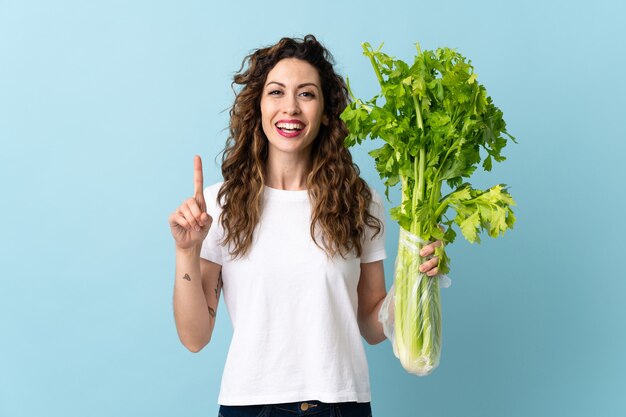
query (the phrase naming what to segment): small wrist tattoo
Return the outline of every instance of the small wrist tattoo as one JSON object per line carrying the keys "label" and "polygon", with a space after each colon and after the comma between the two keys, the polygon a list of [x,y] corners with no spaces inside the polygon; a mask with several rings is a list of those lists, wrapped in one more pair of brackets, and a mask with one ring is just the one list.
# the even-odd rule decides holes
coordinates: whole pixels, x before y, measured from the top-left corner
{"label": "small wrist tattoo", "polygon": [[188,281],[191,281],[191,279],[189,275],[187,274],[185,274],[182,278]]}
{"label": "small wrist tattoo", "polygon": [[213,308],[209,306],[208,308],[209,312],[210,315],[214,318],[216,317],[216,313],[214,309]]}

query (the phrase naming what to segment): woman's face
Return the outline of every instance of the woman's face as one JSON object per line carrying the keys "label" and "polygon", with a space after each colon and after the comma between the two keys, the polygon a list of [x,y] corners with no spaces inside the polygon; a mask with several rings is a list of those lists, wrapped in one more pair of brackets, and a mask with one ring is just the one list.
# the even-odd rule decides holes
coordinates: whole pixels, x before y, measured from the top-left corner
{"label": "woman's face", "polygon": [[268,74],[260,102],[262,121],[262,128],[269,142],[269,153],[282,153],[304,158],[308,158],[312,144],[318,134],[321,123],[327,124],[327,117],[323,115],[324,103],[320,79],[317,69],[307,62],[296,58],[288,58],[280,60]]}

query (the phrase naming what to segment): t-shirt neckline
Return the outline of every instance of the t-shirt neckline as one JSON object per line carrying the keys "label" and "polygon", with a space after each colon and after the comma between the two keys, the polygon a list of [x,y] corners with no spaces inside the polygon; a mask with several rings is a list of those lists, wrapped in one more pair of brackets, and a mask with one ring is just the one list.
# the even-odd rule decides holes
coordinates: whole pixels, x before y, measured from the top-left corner
{"label": "t-shirt neckline", "polygon": [[303,201],[308,199],[308,190],[289,190],[277,189],[269,187],[264,184],[264,197],[271,200],[294,201]]}

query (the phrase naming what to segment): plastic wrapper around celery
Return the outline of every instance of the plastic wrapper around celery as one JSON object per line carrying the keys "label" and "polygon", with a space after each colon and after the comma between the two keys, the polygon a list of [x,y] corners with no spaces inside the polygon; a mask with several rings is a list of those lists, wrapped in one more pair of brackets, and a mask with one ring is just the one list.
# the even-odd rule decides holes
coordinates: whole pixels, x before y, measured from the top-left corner
{"label": "plastic wrapper around celery", "polygon": [[399,358],[404,369],[410,373],[420,376],[428,375],[439,365],[442,337],[441,309],[439,289],[450,287],[451,281],[445,274],[431,277],[419,272],[419,265],[433,256],[421,257],[418,252],[428,243],[418,237],[401,228],[399,241],[398,254],[396,261],[394,282],[386,297],[380,310],[378,319],[382,323],[384,332],[392,344],[395,356]]}

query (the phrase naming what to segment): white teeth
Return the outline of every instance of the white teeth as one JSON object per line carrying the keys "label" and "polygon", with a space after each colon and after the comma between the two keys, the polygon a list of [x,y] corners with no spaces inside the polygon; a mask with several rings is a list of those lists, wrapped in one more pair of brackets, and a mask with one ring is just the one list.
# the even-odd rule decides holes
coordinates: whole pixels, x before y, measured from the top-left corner
{"label": "white teeth", "polygon": [[303,127],[303,125],[298,123],[277,123],[276,126],[281,129],[296,130],[301,130]]}

